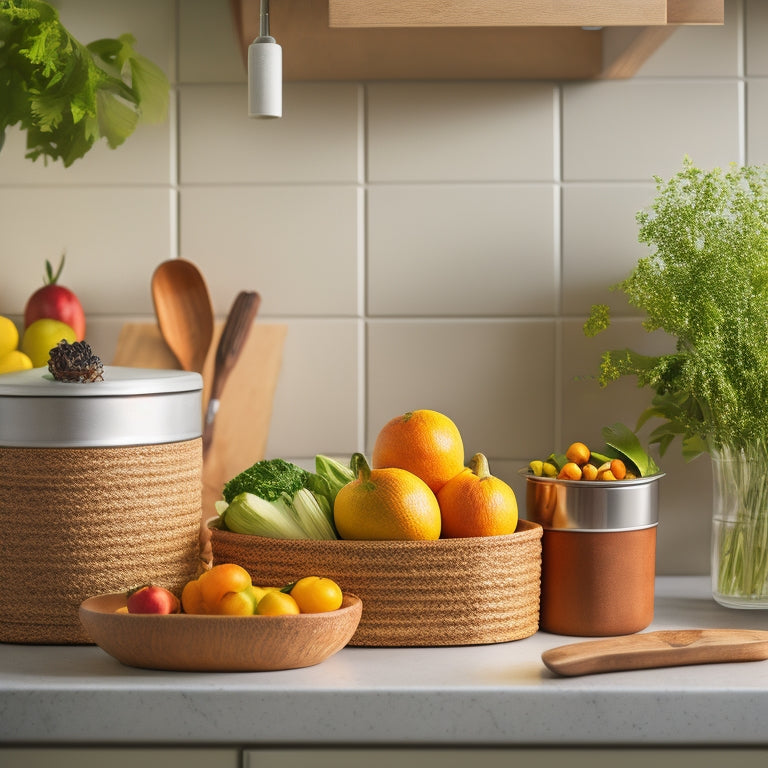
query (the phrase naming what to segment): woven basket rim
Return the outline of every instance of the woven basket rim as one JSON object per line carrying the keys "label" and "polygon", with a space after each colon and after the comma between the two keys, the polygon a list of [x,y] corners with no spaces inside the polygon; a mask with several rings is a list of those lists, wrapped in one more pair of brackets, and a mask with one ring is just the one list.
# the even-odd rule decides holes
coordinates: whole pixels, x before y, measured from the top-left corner
{"label": "woven basket rim", "polygon": [[447,553],[487,547],[491,545],[504,546],[511,544],[520,544],[540,539],[543,533],[543,527],[538,523],[522,519],[518,520],[518,526],[514,533],[501,535],[458,538],[449,538],[433,540],[367,540],[335,539],[278,539],[249,534],[243,534],[217,528],[215,519],[207,524],[213,535],[223,540],[238,541],[269,542],[274,546],[276,542],[285,546],[298,549],[307,548],[315,548],[320,545],[330,548],[349,549],[353,548],[365,551],[374,551],[394,548],[407,551],[426,551],[433,550]]}

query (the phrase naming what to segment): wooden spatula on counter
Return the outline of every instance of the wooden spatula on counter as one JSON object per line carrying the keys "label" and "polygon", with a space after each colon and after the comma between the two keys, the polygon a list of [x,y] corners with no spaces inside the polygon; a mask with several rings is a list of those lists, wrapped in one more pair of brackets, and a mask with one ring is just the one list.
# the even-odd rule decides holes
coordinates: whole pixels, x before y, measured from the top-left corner
{"label": "wooden spatula on counter", "polygon": [[235,299],[225,322],[216,350],[213,377],[203,429],[203,457],[207,454],[212,441],[215,418],[223,391],[230,374],[238,360],[244,344],[258,311],[261,299],[260,294],[254,291],[241,291]]}
{"label": "wooden spatula on counter", "polygon": [[553,648],[542,653],[542,660],[548,669],[562,676],[575,676],[607,672],[712,663],[755,661],[768,659],[768,631],[745,629],[692,629],[688,630],[663,630],[618,637],[579,642]]}

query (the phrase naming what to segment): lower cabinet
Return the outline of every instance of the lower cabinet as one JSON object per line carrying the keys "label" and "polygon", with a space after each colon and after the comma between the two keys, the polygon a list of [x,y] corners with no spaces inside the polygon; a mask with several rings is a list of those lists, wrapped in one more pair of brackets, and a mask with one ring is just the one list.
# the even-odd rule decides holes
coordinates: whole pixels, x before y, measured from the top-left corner
{"label": "lower cabinet", "polygon": [[234,748],[86,748],[71,748],[67,747],[55,748],[0,748],[0,768],[241,768],[241,750]]}
{"label": "lower cabinet", "polygon": [[768,763],[768,748],[711,748],[701,749],[679,748],[503,748],[347,748],[311,747],[291,749],[283,748],[90,748],[86,747],[0,748],[0,768],[394,768],[520,768],[564,768],[617,768],[724,768],[764,768]]}
{"label": "lower cabinet", "polygon": [[327,748],[269,749],[243,750],[243,768],[564,768],[676,768],[766,768],[768,764],[768,749],[714,748],[700,749],[676,748],[664,749],[632,748],[614,749],[570,748],[390,748],[377,748]]}

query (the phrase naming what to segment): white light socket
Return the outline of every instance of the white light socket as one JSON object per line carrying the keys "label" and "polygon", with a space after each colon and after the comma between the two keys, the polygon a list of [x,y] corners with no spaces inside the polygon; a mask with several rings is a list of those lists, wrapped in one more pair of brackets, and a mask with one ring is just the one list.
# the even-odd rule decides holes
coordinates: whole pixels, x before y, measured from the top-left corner
{"label": "white light socket", "polygon": [[282,117],[282,49],[272,36],[260,36],[249,46],[248,57],[248,72],[249,94],[248,109],[249,117],[266,118],[277,118]]}

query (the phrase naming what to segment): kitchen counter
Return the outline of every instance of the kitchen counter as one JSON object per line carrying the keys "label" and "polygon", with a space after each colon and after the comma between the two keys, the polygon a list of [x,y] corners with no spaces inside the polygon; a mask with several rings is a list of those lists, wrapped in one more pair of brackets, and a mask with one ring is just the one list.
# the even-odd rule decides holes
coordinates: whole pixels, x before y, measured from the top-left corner
{"label": "kitchen counter", "polygon": [[[734,663],[612,673],[585,677],[557,678],[541,664],[543,650],[579,640],[540,632],[525,640],[489,646],[442,648],[346,648],[318,666],[297,670],[261,673],[175,673],[126,668],[96,646],[36,646],[0,644],[0,743],[7,745],[112,745],[127,744],[176,745],[402,745],[518,747],[540,745],[717,745],[768,746],[768,661]],[[768,630],[768,611],[730,610],[713,603],[707,577],[669,577],[657,579],[655,621],[649,629],[728,627]]]}

